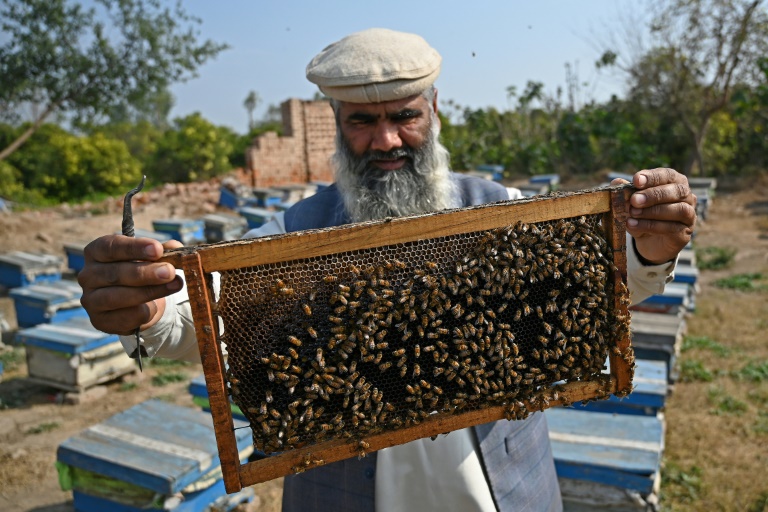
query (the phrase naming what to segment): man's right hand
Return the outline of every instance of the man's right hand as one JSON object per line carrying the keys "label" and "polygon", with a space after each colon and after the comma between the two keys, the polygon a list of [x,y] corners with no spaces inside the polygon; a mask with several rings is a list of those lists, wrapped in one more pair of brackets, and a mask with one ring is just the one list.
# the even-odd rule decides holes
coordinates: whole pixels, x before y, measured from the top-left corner
{"label": "man's right hand", "polygon": [[183,285],[182,278],[176,275],[174,266],[168,263],[153,263],[163,255],[164,250],[182,247],[181,243],[174,240],[162,244],[158,241],[148,238],[133,238],[120,235],[107,235],[88,243],[84,250],[85,265],[78,275],[78,281],[83,289],[81,303],[87,312],[94,327],[104,332],[122,335],[131,335],[139,325],[142,330],[149,328],[159,320],[165,309],[165,297],[180,290]]}

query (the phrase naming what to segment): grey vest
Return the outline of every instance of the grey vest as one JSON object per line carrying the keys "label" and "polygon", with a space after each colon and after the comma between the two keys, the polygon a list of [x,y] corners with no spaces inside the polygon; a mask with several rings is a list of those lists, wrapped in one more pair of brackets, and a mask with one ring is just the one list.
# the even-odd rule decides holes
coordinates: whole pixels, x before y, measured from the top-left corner
{"label": "grey vest", "polygon": [[[497,421],[472,428],[481,452],[481,461],[497,508],[502,512],[533,511],[562,511],[562,504],[544,414],[536,413],[524,421]],[[372,453],[361,459],[353,458],[327,465],[284,478],[283,512],[375,512],[375,486],[376,454]],[[286,231],[293,231],[342,225],[350,222],[345,212],[341,198],[334,184],[313,196],[298,203],[285,212]],[[507,191],[498,183],[454,173],[460,191],[463,207],[499,201],[508,199]]]}

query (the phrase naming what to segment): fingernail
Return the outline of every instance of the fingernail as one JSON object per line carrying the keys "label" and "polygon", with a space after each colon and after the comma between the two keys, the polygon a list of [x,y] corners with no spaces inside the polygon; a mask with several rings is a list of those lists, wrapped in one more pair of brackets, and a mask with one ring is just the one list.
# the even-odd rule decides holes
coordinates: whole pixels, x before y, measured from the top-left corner
{"label": "fingernail", "polygon": [[642,209],[638,208],[630,208],[630,214],[634,216],[640,216],[642,212]]}
{"label": "fingernail", "polygon": [[156,270],[156,277],[159,279],[168,279],[171,275],[170,269],[167,265],[163,265],[157,269]]}
{"label": "fingernail", "polygon": [[643,194],[636,194],[634,195],[635,201],[635,203],[639,205],[645,204],[647,200],[647,197]]}
{"label": "fingernail", "polygon": [[644,187],[646,184],[648,180],[646,176],[642,174],[638,174],[640,175],[637,175],[637,186],[640,187]]}
{"label": "fingernail", "polygon": [[183,284],[181,280],[182,279],[177,278],[166,284],[166,288],[170,291],[177,291],[181,289]]}
{"label": "fingernail", "polygon": [[150,244],[146,246],[145,246],[143,251],[146,256],[150,258],[156,258],[160,256],[157,249],[154,244]]}
{"label": "fingernail", "polygon": [[636,227],[638,224],[638,220],[633,218],[629,218],[627,221],[627,225],[631,227]]}

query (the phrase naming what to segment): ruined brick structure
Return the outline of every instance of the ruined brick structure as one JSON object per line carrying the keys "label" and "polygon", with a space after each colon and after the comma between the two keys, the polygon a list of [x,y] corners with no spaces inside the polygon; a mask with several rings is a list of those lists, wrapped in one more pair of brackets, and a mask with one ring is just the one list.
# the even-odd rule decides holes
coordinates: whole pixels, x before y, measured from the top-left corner
{"label": "ruined brick structure", "polygon": [[293,98],[281,103],[283,123],[283,137],[273,132],[266,133],[254,139],[252,146],[246,151],[246,164],[250,179],[249,186],[262,188],[315,181],[328,182],[333,180],[330,158],[334,150],[335,124],[332,110],[328,101],[305,101]]}

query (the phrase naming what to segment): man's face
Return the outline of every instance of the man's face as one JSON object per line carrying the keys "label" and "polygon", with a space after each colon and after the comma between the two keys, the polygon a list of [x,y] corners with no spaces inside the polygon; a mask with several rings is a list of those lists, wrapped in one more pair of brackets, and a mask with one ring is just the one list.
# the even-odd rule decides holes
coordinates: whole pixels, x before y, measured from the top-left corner
{"label": "man's face", "polygon": [[430,135],[430,126],[433,118],[432,113],[435,106],[420,94],[405,99],[379,103],[364,104],[341,102],[338,113],[342,136],[351,152],[358,158],[370,157],[369,165],[383,171],[392,171],[400,169],[413,158],[411,150],[419,150]]}

